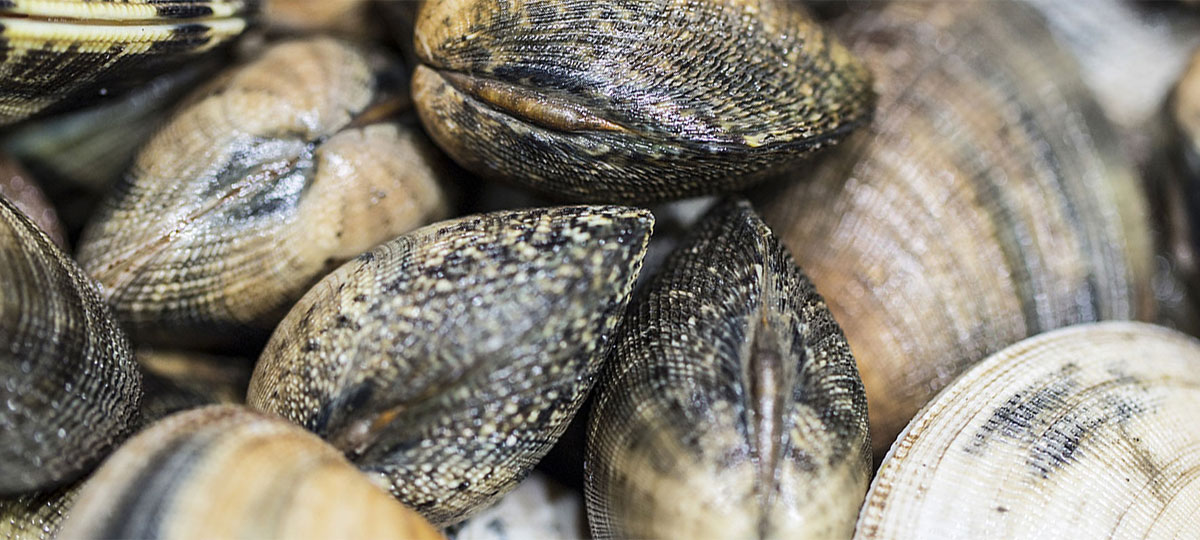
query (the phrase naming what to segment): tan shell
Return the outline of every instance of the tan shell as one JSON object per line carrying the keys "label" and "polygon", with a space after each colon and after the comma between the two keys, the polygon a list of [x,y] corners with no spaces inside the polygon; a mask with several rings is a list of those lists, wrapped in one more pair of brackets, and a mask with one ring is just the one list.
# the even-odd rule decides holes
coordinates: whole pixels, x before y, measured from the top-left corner
{"label": "tan shell", "polygon": [[107,297],[141,341],[226,347],[261,342],[293,303],[324,273],[376,244],[448,213],[448,202],[440,186],[438,157],[416,128],[381,122],[374,115],[385,113],[396,65],[337,40],[318,38],[274,45],[256,60],[229,72],[224,81],[182,110],[144,147],[128,176],[85,231],[79,250],[80,263],[103,285]]}
{"label": "tan shell", "polygon": [[867,390],[873,441],[878,456],[924,403],[974,362],[1029,335],[1080,322],[1152,317],[1154,300],[1149,287],[1152,258],[1145,199],[1135,174],[1116,146],[1112,130],[1080,81],[1070,57],[1057,47],[1036,13],[1016,2],[896,2],[854,18],[842,35],[874,71],[881,100],[874,122],[812,167],[794,170],[788,184],[757,193],[764,219],[772,226],[823,295],[851,345]]}
{"label": "tan shell", "polygon": [[1200,443],[1200,342],[1177,332],[1141,323],[1112,322],[1067,328],[1028,339],[985,359],[948,387],[913,420],[882,463],[859,519],[856,538],[1177,538],[1194,536],[1200,528]]}
{"label": "tan shell", "polygon": [[135,425],[141,394],[141,381],[128,340],[101,299],[92,280],[35,225],[4,197],[0,197],[0,416],[0,495],[48,489],[76,479],[98,463]]}
{"label": "tan shell", "polygon": [[430,0],[421,5],[413,41],[421,63],[413,73],[413,97],[423,124],[440,147],[464,167],[484,176],[504,179],[563,199],[608,202],[658,201],[736,190],[760,180],[768,173],[837,141],[866,120],[873,108],[868,74],[837,40],[812,19],[801,2],[786,0],[641,0],[633,2],[597,2],[590,0]]}
{"label": "tan shell", "polygon": [[325,437],[363,469],[390,483],[391,493],[441,527],[455,523],[486,507],[516,486],[565,430],[589,391],[632,289],[654,221],[647,210],[609,206],[572,206],[495,212],[439,222],[384,243],[331,273],[306,294],[278,326],[257,364],[247,399],[251,407],[280,415]]}
{"label": "tan shell", "polygon": [[66,249],[66,242],[63,227],[54,208],[29,173],[24,170],[16,161],[5,156],[0,156],[0,196],[8,199],[44,232],[48,235],[59,248]]}
{"label": "tan shell", "polygon": [[594,538],[756,538],[765,539],[835,538],[848,536],[869,482],[871,460],[864,391],[846,341],[820,296],[773,234],[745,201],[727,201],[714,208],[670,257],[629,310],[614,343],[592,411],[587,443],[586,484],[589,520]]}
{"label": "tan shell", "polygon": [[249,25],[246,18],[255,8],[257,0],[6,0],[0,3],[0,127],[52,109],[76,106],[136,85],[154,75],[173,68],[238,36]]}
{"label": "tan shell", "polygon": [[346,461],[341,453],[313,435],[285,421],[237,407],[217,406],[182,413],[166,418],[135,437],[110,458],[85,485],[63,527],[60,539],[87,538],[390,538],[413,540],[443,538],[436,530],[413,511],[403,507]]}

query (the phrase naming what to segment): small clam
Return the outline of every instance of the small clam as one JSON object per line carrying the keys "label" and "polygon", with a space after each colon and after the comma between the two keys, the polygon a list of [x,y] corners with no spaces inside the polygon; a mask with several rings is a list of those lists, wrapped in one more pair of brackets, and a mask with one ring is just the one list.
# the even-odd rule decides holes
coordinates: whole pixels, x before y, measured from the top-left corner
{"label": "small clam", "polygon": [[812,20],[801,3],[787,0],[598,2],[577,0],[430,0],[421,7],[415,27],[415,50],[421,61],[413,76],[414,100],[423,123],[435,141],[465,168],[569,199],[631,202],[669,199],[741,188],[763,178],[766,173],[840,139],[869,116],[872,103],[868,72],[828,33]]}
{"label": "small clam", "polygon": [[222,81],[191,100],[141,151],[130,173],[86,229],[78,251],[81,263],[102,285],[107,298],[141,341],[222,347],[264,340],[293,302],[325,272],[378,243],[445,215],[449,205],[440,187],[435,152],[415,128],[380,120],[394,103],[399,65],[334,39],[318,38],[275,45],[255,60],[228,73]]}
{"label": "small clam", "polygon": [[1150,282],[1152,259],[1146,200],[1134,172],[1117,147],[1112,129],[1078,78],[1072,59],[1056,45],[1036,12],[1016,2],[896,2],[859,15],[844,28],[845,40],[873,69],[881,99],[874,122],[813,166],[795,170],[791,183],[757,193],[763,215],[821,291],[854,352],[869,397],[872,438],[879,455],[925,402],[973,363],[1026,336],[1080,322],[1153,317],[1154,308]]}
{"label": "small clam", "polygon": [[512,490],[562,434],[587,394],[639,270],[653,221],[648,211],[621,207],[583,206],[496,212],[437,223],[385,243],[327,276],[298,302],[274,333],[256,367],[247,399],[252,407],[282,415],[331,441],[362,469],[382,476],[395,496],[441,527],[460,521]]}
{"label": "small clam", "polygon": [[247,27],[247,18],[258,4],[256,0],[6,0],[0,3],[0,127],[44,111],[74,106],[135,85],[154,75],[178,65],[239,35]]}
{"label": "small clam", "polygon": [[1063,329],[1021,341],[979,363],[933,399],[909,425],[881,465],[858,522],[856,538],[1193,538],[1200,529],[1200,428],[1195,416],[1200,407],[1200,342],[1177,332],[1140,323],[1112,322]]}
{"label": "small clam", "polygon": [[128,340],[117,325],[89,277],[42,232],[6,199],[0,196],[0,394],[0,495],[50,488],[73,480],[97,463],[135,425],[141,393],[140,378]]}
{"label": "small clam", "polygon": [[869,482],[871,458],[864,391],[846,341],[819,295],[772,233],[745,201],[717,206],[667,261],[661,272],[631,306],[616,338],[589,426],[586,484],[589,519],[596,538],[832,538],[848,536]]}
{"label": "small clam", "polygon": [[286,422],[233,406],[215,406],[173,415],[153,425],[121,447],[85,485],[63,526],[60,538],[392,538],[411,540],[442,538],[438,532],[414,512],[395,502],[385,491],[371,483],[336,450],[308,432]]}

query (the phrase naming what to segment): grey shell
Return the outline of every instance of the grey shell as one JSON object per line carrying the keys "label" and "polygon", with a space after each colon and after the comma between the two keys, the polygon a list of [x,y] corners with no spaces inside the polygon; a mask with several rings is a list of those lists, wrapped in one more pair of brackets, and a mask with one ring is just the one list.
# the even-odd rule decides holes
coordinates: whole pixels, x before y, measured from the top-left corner
{"label": "grey shell", "polygon": [[251,407],[280,414],[328,439],[364,470],[382,475],[396,497],[441,527],[461,520],[510,491],[557,440],[586,396],[637,275],[653,221],[648,211],[619,207],[561,207],[490,213],[433,224],[382,245],[328,275],[293,308],[271,339],[252,378],[248,401]]}
{"label": "grey shell", "polygon": [[745,202],[727,202],[715,208],[664,265],[663,270],[631,305],[616,340],[592,414],[588,437],[586,485],[589,519],[596,538],[756,538],[847,537],[850,533],[870,477],[870,454],[864,390],[845,339],[820,296],[770,230]]}

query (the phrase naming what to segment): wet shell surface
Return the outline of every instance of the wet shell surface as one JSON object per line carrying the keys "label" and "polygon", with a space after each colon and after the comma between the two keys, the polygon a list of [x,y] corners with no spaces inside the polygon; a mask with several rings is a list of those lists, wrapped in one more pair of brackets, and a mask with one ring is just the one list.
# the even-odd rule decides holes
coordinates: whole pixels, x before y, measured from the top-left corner
{"label": "wet shell surface", "polygon": [[92,281],[8,200],[0,196],[0,345],[0,479],[0,495],[50,488],[75,479],[97,463],[135,425],[141,394],[140,378],[129,343],[98,294]]}
{"label": "wet shell surface", "polygon": [[392,538],[414,540],[443,538],[433,527],[414,512],[397,503],[324,441],[290,423],[234,406],[214,406],[169,416],[133,438],[108,460],[85,485],[64,524],[60,538]]}
{"label": "wet shell surface", "polygon": [[715,208],[695,229],[629,309],[615,343],[592,414],[588,437],[586,487],[589,518],[595,538],[833,538],[849,536],[871,475],[865,394],[846,341],[819,295],[769,229],[745,202],[727,202]]}
{"label": "wet shell surface", "polygon": [[0,3],[0,126],[13,123],[43,111],[79,105],[136,85],[154,75],[181,64],[238,36],[248,25],[247,17],[255,10],[258,0],[6,0]]}
{"label": "wet shell surface", "polygon": [[24,494],[7,498],[0,498],[0,540],[52,540],[56,538],[66,514],[78,495],[82,481],[53,491]]}
{"label": "wet shell surface", "polygon": [[1112,322],[1068,328],[1027,339],[984,360],[950,385],[913,420],[882,463],[858,522],[857,538],[1177,538],[1194,536],[1200,528],[1200,428],[1195,416],[1200,407],[1200,342],[1180,333],[1142,323]]}
{"label": "wet shell surface", "polygon": [[639,270],[654,220],[648,211],[608,206],[579,206],[496,212],[437,223],[400,237],[358,257],[325,278],[300,300],[276,330],[256,367],[247,401],[252,407],[284,416],[328,439],[364,470],[382,477],[396,497],[441,527],[460,521],[512,490],[562,434],[587,394]]}
{"label": "wet shell surface", "polygon": [[1152,258],[1145,197],[1109,126],[1077,76],[1070,57],[1056,47],[1040,18],[1025,5],[1012,2],[899,2],[860,15],[842,28],[844,37],[873,70],[881,100],[874,122],[812,167],[796,168],[788,184],[756,193],[763,215],[811,278],[846,333],[867,390],[875,452],[880,455],[921,406],[974,362],[1029,335],[1081,322],[1153,317],[1153,298],[1149,284]]}
{"label": "wet shell surface", "polygon": [[79,249],[80,264],[102,284],[107,297],[141,342],[226,348],[265,340],[286,311],[318,278],[344,261],[396,235],[446,215],[449,206],[439,183],[440,165],[419,130],[373,117],[387,113],[399,76],[386,61],[337,40],[318,38],[275,45],[255,60],[228,73],[222,83],[191,100],[141,151],[132,169],[86,230]]}
{"label": "wet shell surface", "polygon": [[833,37],[812,20],[801,3],[784,0],[595,2],[588,0],[431,0],[423,5],[416,21],[415,50],[421,61],[413,76],[414,100],[425,127],[437,143],[464,167],[486,176],[506,179],[564,199],[633,202],[671,199],[738,189],[761,179],[765,173],[837,141],[870,115],[869,73]]}

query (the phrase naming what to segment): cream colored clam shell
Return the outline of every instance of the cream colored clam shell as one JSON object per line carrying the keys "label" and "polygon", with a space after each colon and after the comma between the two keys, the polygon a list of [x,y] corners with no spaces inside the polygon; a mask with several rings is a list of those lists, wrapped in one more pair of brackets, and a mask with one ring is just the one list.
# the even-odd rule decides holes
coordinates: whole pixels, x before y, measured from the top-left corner
{"label": "cream colored clam shell", "polygon": [[1195,536],[1200,530],[1200,342],[1175,331],[1140,323],[1116,322],[1072,327],[1027,339],[987,358],[944,390],[909,424],[880,467],[859,518],[856,538],[1146,538]]}

